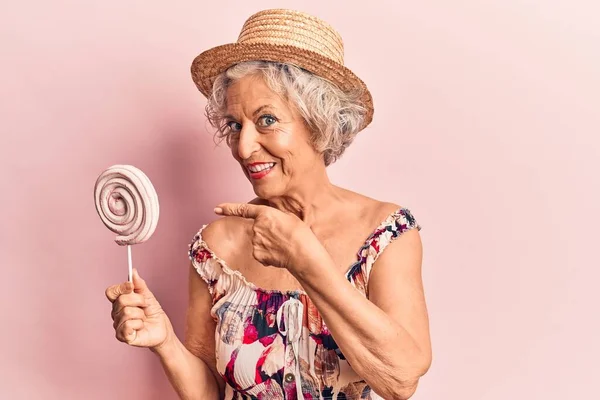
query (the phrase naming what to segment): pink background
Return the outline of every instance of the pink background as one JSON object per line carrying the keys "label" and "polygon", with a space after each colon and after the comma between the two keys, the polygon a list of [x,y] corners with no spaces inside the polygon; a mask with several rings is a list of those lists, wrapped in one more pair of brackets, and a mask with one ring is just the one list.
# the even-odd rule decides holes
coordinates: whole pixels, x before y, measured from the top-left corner
{"label": "pink background", "polygon": [[188,65],[201,50],[235,40],[245,17],[263,8],[286,7],[312,12],[332,23],[345,39],[347,64],[369,85],[376,103],[375,121],[329,172],[335,184],[409,207],[423,227],[425,254],[423,274],[431,321],[434,361],[414,400],[600,399],[598,382],[600,353],[598,225],[600,139],[600,30],[597,1],[466,0],[368,1],[369,7],[346,1],[102,1],[24,1],[0,4],[1,84],[0,114],[1,206],[0,259],[3,275],[0,301],[2,305],[0,399],[167,399],[175,397],[153,353],[116,342],[104,289],[127,278],[126,250],[117,246],[93,209],[93,184],[100,171],[116,163],[133,164],[148,173],[160,196],[161,218],[153,239],[132,249],[134,261],[181,333],[187,297],[187,245],[201,224],[213,221],[212,207],[222,201],[248,201],[254,194],[225,147],[215,149],[203,115],[204,100],[192,84]]}

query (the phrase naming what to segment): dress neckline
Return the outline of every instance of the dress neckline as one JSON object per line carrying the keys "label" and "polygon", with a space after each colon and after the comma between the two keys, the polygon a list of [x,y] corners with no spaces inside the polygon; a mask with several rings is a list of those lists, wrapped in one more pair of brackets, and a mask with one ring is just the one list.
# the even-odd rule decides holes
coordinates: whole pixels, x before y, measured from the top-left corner
{"label": "dress neckline", "polygon": [[[270,295],[273,294],[291,297],[308,296],[308,295],[305,291],[300,289],[292,290],[286,290],[268,289],[262,288],[250,281],[238,270],[230,268],[227,262],[216,255],[209,247],[202,237],[202,231],[206,228],[207,224],[204,224],[198,232],[198,239],[205,250],[208,251],[212,259],[219,263],[224,273],[236,276],[247,286],[255,291]],[[389,224],[394,217],[402,213],[402,211],[407,210],[405,207],[400,207],[391,213],[371,232],[357,252],[356,254],[357,260],[352,263],[347,270],[344,276],[347,280],[357,264],[361,263],[362,258],[361,254],[364,249],[369,246],[373,238],[381,229]]]}

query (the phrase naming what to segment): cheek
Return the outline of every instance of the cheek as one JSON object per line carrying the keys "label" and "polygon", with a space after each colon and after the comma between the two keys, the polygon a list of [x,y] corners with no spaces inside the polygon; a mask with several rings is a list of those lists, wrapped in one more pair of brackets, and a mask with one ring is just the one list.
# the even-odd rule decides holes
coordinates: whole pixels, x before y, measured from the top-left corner
{"label": "cheek", "polygon": [[305,133],[291,130],[279,129],[270,141],[274,150],[276,149],[280,154],[284,154],[293,158],[300,158],[306,155],[307,151],[309,152],[313,151],[312,147],[305,137]]}
{"label": "cheek", "polygon": [[272,133],[265,139],[264,146],[268,152],[277,157],[283,158],[283,156],[293,150],[294,146],[295,146],[293,136],[292,134],[282,130],[278,130]]}

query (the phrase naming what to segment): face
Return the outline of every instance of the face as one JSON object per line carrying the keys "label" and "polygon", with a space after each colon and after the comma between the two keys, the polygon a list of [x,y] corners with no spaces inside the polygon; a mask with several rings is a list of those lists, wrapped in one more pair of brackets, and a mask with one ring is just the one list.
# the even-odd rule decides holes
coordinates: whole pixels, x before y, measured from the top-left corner
{"label": "face", "polygon": [[230,85],[227,91],[227,110],[225,120],[229,131],[232,154],[240,164],[246,176],[251,183],[257,196],[264,199],[270,199],[291,193],[313,174],[316,168],[324,163],[310,143],[310,131],[295,108],[277,94],[271,91],[260,76],[247,76]]}

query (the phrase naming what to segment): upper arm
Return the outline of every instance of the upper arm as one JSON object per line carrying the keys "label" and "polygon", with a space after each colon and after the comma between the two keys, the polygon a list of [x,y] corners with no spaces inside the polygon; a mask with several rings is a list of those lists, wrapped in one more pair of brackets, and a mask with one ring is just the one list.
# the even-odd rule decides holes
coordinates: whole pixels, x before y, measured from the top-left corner
{"label": "upper arm", "polygon": [[[192,353],[204,361],[212,371],[219,386],[222,398],[224,394],[225,382],[218,372],[216,364],[216,353],[215,340],[216,322],[211,313],[213,299],[208,284],[205,280],[195,268],[191,261],[189,273],[189,301],[186,316],[185,345]],[[202,231],[202,239],[211,250],[220,255],[229,255],[235,247],[234,233],[239,217],[223,217],[215,220],[206,226]],[[212,276],[207,279],[215,278]]]}
{"label": "upper arm", "polygon": [[210,313],[212,306],[212,299],[208,289],[208,286],[200,277],[192,264],[190,262],[189,279],[189,301],[186,314],[185,337],[184,342],[187,349],[193,354],[205,362],[212,372],[218,385],[222,398],[224,394],[225,382],[219,374],[216,367],[215,344],[215,336],[216,322],[212,317]]}
{"label": "upper arm", "polygon": [[374,263],[369,279],[369,299],[401,326],[405,328],[418,345],[422,354],[422,374],[426,372],[431,363],[432,355],[429,330],[429,322],[421,274],[422,260],[422,243],[418,229],[413,228],[405,231],[387,246]]}

